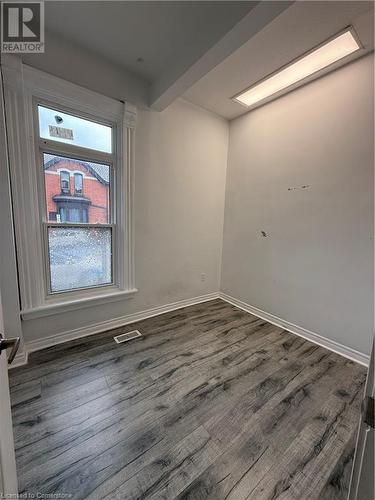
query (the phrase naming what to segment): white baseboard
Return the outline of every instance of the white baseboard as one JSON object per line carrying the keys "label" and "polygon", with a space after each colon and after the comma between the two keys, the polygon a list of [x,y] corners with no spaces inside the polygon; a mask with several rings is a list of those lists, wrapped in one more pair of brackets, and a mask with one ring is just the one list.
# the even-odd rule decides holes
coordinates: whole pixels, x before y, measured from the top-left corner
{"label": "white baseboard", "polygon": [[245,311],[265,320],[290,332],[365,366],[369,365],[369,355],[360,352],[296,325],[289,322],[228,295],[222,292],[215,292],[193,298],[183,300],[105,321],[72,330],[67,331],[32,341],[26,343],[22,352],[17,355],[10,368],[14,368],[22,365],[27,364],[29,353],[69,341],[110,330],[179,309],[219,298]]}
{"label": "white baseboard", "polygon": [[62,343],[123,326],[149,318],[186,307],[219,298],[219,293],[215,292],[189,299],[185,299],[180,301],[168,304],[143,311],[104,321],[94,324],[72,330],[67,331],[32,341],[26,343],[26,358],[23,363],[18,363],[12,367],[27,363],[27,354],[36,351]]}
{"label": "white baseboard", "polygon": [[257,308],[224,293],[220,291],[219,298],[241,309],[290,332],[297,335],[347,358],[367,367],[369,364],[370,356],[343,345],[313,332],[282,319],[274,315]]}

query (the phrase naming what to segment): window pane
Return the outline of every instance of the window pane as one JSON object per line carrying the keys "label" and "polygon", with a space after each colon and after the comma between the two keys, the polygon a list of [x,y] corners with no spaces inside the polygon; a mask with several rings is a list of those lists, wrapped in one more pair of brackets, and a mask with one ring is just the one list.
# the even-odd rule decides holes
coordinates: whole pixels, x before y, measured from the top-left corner
{"label": "window pane", "polygon": [[39,125],[39,129],[40,137],[42,138],[75,145],[107,153],[112,153],[112,128],[108,126],[84,119],[39,105],[38,107]]}
{"label": "window pane", "polygon": [[61,192],[64,193],[69,193],[70,191],[70,174],[69,172],[63,171],[64,172],[60,172],[60,182]]}
{"label": "window pane", "polygon": [[54,221],[72,223],[76,222],[98,224],[106,224],[110,222],[110,209],[109,205],[110,193],[110,166],[96,163],[43,153],[45,185],[46,207],[49,223]]}
{"label": "window pane", "polygon": [[54,292],[66,291],[73,289],[89,287],[112,283],[112,272],[111,257],[112,239],[111,228],[65,228],[59,227],[53,228],[49,227],[48,232],[49,255],[50,265],[51,289]]}
{"label": "window pane", "polygon": [[78,193],[82,193],[83,183],[83,176],[84,175],[75,173],[74,175],[75,191],[76,195]]}

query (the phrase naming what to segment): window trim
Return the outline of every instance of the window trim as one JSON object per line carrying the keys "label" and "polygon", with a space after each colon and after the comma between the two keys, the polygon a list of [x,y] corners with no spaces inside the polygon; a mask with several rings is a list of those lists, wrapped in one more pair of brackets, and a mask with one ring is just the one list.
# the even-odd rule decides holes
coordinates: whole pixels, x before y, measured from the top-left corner
{"label": "window trim", "polygon": [[[4,74],[5,100],[8,121],[8,133],[12,182],[12,193],[15,206],[15,230],[17,242],[21,306],[21,314],[24,319],[39,317],[38,311],[48,310],[48,315],[69,310],[74,306],[84,307],[129,297],[136,294],[134,270],[134,149],[136,114],[136,109],[132,104],[119,102],[22,64],[21,60],[12,56],[5,56],[2,65]],[[101,287],[70,291],[50,296],[46,293],[43,268],[43,242],[40,224],[42,212],[39,196],[43,196],[45,203],[45,192],[41,189],[40,168],[38,161],[39,150],[35,147],[35,136],[39,139],[39,129],[35,127],[35,115],[33,106],[36,100],[42,104],[58,106],[57,110],[63,111],[104,124],[112,123],[116,124],[116,154],[119,166],[114,183],[117,192],[113,193],[118,215],[116,222],[119,226],[118,239],[113,244],[113,256],[116,260],[118,277],[116,284]],[[103,161],[103,153],[94,151],[95,158],[91,157],[90,150],[75,146],[76,152],[80,159],[87,159],[91,161]],[[72,157],[71,151],[66,151],[64,143],[58,142],[58,148],[61,153]],[[46,150],[52,145],[55,153],[57,144],[43,139]]]}

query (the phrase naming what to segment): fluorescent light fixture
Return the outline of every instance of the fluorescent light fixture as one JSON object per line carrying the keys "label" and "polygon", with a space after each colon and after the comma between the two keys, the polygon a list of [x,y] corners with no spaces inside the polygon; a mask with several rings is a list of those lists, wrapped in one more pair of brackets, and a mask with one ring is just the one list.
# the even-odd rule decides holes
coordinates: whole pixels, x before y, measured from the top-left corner
{"label": "fluorescent light fixture", "polygon": [[234,97],[235,100],[247,106],[252,106],[257,103],[264,100],[277,93],[292,86],[306,78],[360,49],[361,47],[354,35],[352,29],[348,28],[343,32],[308,53],[277,72]]}

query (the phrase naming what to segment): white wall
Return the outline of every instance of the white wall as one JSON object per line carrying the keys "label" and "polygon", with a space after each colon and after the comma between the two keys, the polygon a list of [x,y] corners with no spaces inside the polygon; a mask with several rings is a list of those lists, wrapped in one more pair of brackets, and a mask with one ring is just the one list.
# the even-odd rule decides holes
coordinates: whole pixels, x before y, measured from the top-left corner
{"label": "white wall", "polygon": [[[227,161],[228,122],[179,99],[163,113],[141,110],[138,114],[136,133],[135,193],[136,273],[136,285],[139,291],[134,298],[110,304],[23,322],[24,340],[29,341],[161,305],[218,291],[220,284],[221,254],[224,210],[225,178]],[[206,273],[206,281],[201,282],[201,273]]]}
{"label": "white wall", "polygon": [[[369,55],[353,63],[231,122],[226,195],[222,280],[222,289],[225,293],[283,319],[364,353],[369,353],[373,329],[373,197],[374,135],[373,56]],[[261,231],[266,231],[267,237],[262,236]]]}

